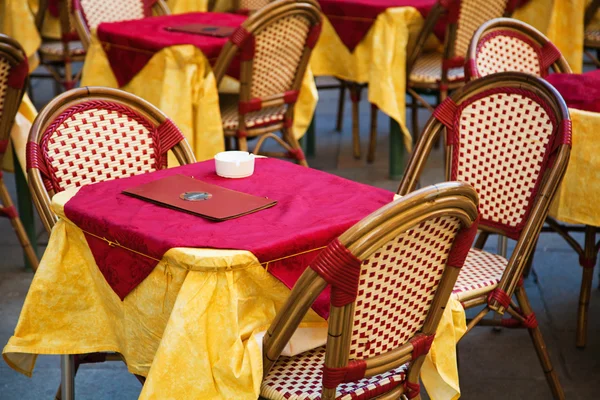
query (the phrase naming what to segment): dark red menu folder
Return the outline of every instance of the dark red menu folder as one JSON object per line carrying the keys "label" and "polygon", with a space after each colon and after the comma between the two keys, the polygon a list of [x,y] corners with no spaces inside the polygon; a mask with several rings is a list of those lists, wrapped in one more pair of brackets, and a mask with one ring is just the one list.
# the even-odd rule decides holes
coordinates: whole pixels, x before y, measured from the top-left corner
{"label": "dark red menu folder", "polygon": [[197,23],[194,23],[177,26],[171,26],[164,28],[168,31],[173,32],[179,32],[195,34],[215,37],[219,37],[223,38],[231,36],[238,27],[212,25]]}
{"label": "dark red menu folder", "polygon": [[223,221],[239,217],[274,206],[277,202],[270,199],[256,196],[232,190],[208,183],[183,175],[173,175],[131,188],[123,191],[124,194],[177,210],[195,215],[215,221]]}

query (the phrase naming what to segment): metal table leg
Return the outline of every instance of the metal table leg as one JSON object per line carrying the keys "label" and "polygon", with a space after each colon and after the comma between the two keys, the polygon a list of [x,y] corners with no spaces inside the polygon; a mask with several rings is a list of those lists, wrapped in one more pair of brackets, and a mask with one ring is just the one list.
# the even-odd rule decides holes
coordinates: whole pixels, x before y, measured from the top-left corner
{"label": "metal table leg", "polygon": [[74,357],[73,355],[61,355],[61,396],[62,400],[75,400],[74,374],[75,370]]}

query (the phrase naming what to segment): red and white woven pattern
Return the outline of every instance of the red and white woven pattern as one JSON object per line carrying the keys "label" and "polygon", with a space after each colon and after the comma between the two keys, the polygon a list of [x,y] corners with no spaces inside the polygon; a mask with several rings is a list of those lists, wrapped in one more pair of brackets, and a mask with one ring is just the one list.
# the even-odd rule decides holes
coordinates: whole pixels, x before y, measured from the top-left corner
{"label": "red and white woven pattern", "polygon": [[[275,107],[267,107],[255,112],[250,112],[245,115],[246,129],[255,128],[269,125],[275,123],[283,122],[287,106],[285,105]],[[224,130],[229,131],[236,131],[239,125],[238,96],[226,96],[222,96],[221,106],[221,117]]]}
{"label": "red and white woven pattern", "polygon": [[[411,71],[410,78],[410,82],[435,83],[441,81],[442,71],[442,55],[439,53],[427,53],[418,57]],[[460,67],[458,68],[450,68],[448,71],[448,80],[451,82],[464,80],[464,68]]]}
{"label": "red and white woven pattern", "polygon": [[477,49],[476,60],[478,75],[482,77],[490,74],[502,72],[513,71],[528,73],[538,76],[542,75],[539,50],[535,48],[533,42],[527,40],[509,32],[500,35],[496,32],[492,32],[481,39]]}
{"label": "red and white woven pattern", "polygon": [[[51,56],[63,56],[64,50],[63,43],[59,41],[53,42],[47,42],[43,43],[40,47],[40,51],[42,55]],[[70,56],[84,56],[86,53],[85,49],[80,41],[69,42],[69,52]]]}
{"label": "red and white woven pattern", "polygon": [[498,284],[506,267],[508,262],[504,257],[476,249],[471,249],[460,272],[459,276],[453,290],[452,294],[457,300],[462,301],[479,296],[492,291]]}
{"label": "red and white woven pattern", "polygon": [[465,57],[472,37],[474,33],[481,25],[489,20],[503,16],[507,5],[507,0],[460,0],[460,12],[459,14],[454,57]]}
{"label": "red and white woven pattern", "polygon": [[107,22],[115,22],[127,20],[141,19],[145,17],[143,0],[79,0],[81,7],[90,31],[95,30],[100,23]]}
{"label": "red and white woven pattern", "polygon": [[[322,382],[322,369],[324,365],[325,353],[325,347],[320,347],[292,357],[280,357],[263,381],[261,388],[261,397],[272,400],[316,400],[321,398]],[[343,400],[350,400],[360,398],[374,398],[376,393],[388,391],[402,383],[406,379],[407,364],[396,369],[370,378],[365,378],[353,383],[341,383],[336,390],[336,399]]]}
{"label": "red and white woven pattern", "polygon": [[155,145],[151,132],[138,121],[117,111],[92,108],[74,114],[61,123],[47,138],[47,151],[46,160],[52,170],[61,190],[84,185],[153,171],[157,169],[157,157]]}
{"label": "red and white woven pattern", "polygon": [[299,16],[292,16],[279,19],[273,23],[266,26],[266,28],[256,33],[255,48],[253,62],[251,98],[262,98],[272,95],[282,94],[293,89],[292,87],[305,46],[310,26],[310,22],[305,17]]}
{"label": "red and white woven pattern", "polygon": [[533,192],[539,176],[546,151],[554,126],[546,110],[533,99],[518,93],[500,93],[496,92],[475,100],[462,109],[459,119],[459,143],[456,158],[453,162],[456,169],[456,180],[471,184],[478,191],[480,213],[483,220],[512,228],[518,228],[523,224],[531,203]]}
{"label": "red and white woven pattern", "polygon": [[361,269],[353,323],[350,350],[350,359],[363,359],[389,351],[404,344],[422,327],[443,272],[450,250],[460,226],[459,220],[454,217],[441,217],[425,221],[389,242],[361,265]]}
{"label": "red and white woven pattern", "polygon": [[585,36],[584,36],[586,44],[596,44],[600,45],[600,30],[591,29],[587,29],[586,31],[585,29]]}
{"label": "red and white woven pattern", "polygon": [[[8,78],[11,66],[7,60],[3,58],[0,58],[0,119],[3,114],[4,103],[8,87]],[[2,139],[0,136],[0,140]]]}

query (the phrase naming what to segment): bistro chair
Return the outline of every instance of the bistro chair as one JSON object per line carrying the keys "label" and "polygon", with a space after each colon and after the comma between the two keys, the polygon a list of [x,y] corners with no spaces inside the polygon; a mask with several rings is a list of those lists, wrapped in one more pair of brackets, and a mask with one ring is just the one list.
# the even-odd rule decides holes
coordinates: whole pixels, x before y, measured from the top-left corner
{"label": "bistro chair", "polygon": [[[419,104],[433,112],[433,107],[422,97],[423,93],[436,95],[438,104],[446,98],[449,92],[462,86],[465,82],[464,65],[470,40],[475,30],[485,22],[498,17],[510,15],[517,1],[511,0],[440,0],[433,7],[426,17],[423,27],[418,36],[416,44],[407,59],[407,91],[411,97],[412,134],[416,137],[419,131],[418,114]],[[432,51],[426,50],[427,39],[434,33],[434,29],[441,18],[445,18],[447,23],[443,51]]]}
{"label": "bistro chair", "polygon": [[495,73],[513,71],[528,73],[540,77],[548,76],[550,69],[558,73],[572,73],[571,69],[563,55],[552,43],[549,39],[536,29],[529,25],[516,19],[504,18],[498,18],[484,23],[474,34],[468,51],[465,71],[468,81]]}
{"label": "bistro chair", "polygon": [[[565,172],[569,157],[571,144],[571,123],[567,107],[557,91],[545,81],[532,75],[516,72],[503,72],[475,80],[458,90],[437,107],[427,124],[411,157],[398,193],[403,196],[415,189],[427,158],[439,136],[445,131],[446,153],[446,179],[471,184],[479,193],[480,227],[481,233],[474,248],[470,251],[452,294],[462,303],[465,309],[482,306],[482,310],[468,323],[467,333],[477,324],[528,329],[550,387],[555,398],[564,400],[564,393],[554,370],[534,313],[529,302],[522,280],[523,270],[533,250],[553,197]],[[490,233],[496,233],[516,240],[516,245],[510,259],[481,250]],[[501,315],[508,313],[509,318],[483,319],[489,313]]]}
{"label": "bistro chair", "polygon": [[91,32],[95,31],[99,24],[106,22],[115,22],[127,20],[140,19],[154,15],[166,15],[171,13],[164,0],[147,1],[143,0],[73,0],[73,15],[76,29],[84,48],[88,49],[91,42]]}
{"label": "bistro chair", "polygon": [[[40,111],[32,126],[27,146],[27,170],[32,197],[45,227],[49,233],[58,219],[51,208],[51,198],[55,193],[93,183],[141,174],[167,168],[167,152],[171,149],[180,165],[195,163],[195,158],[187,141],[173,122],[157,108],[142,99],[124,91],[101,87],[83,87],[66,92],[54,99]],[[75,375],[80,364],[110,360],[120,360],[119,356],[95,353],[77,356],[73,362],[73,356],[68,356]],[[55,398],[61,399],[60,388]]]}
{"label": "bistro chair", "polygon": [[[0,33],[0,165],[2,165],[3,158],[8,148],[12,127],[28,83],[28,67],[27,58],[21,46],[13,39]],[[3,173],[0,168],[0,216],[9,219],[23,248],[25,256],[34,270],[38,267],[38,258],[31,244],[3,179]]]}
{"label": "bistro chair", "polygon": [[[57,9],[60,25],[60,39],[50,38],[42,35],[42,43],[39,49],[40,64],[49,72],[52,79],[66,91],[73,88],[79,83],[81,73],[73,74],[73,62],[83,62],[85,58],[86,52],[74,27],[71,15],[72,0],[56,0],[57,5]],[[45,18],[49,12],[49,0],[40,0],[38,11],[36,15],[36,25],[39,32],[43,32],[43,26]],[[34,77],[47,77],[47,75],[34,75]]]}
{"label": "bistro chair", "polygon": [[[599,55],[600,51],[600,29],[594,28],[591,24],[600,6],[600,0],[592,0],[590,4],[586,8],[584,20],[584,50],[586,55],[590,58],[597,68],[600,67]],[[594,56],[591,51],[595,51],[596,55]]]}
{"label": "bistro chair", "polygon": [[[419,371],[431,345],[439,322],[462,265],[476,234],[478,217],[476,192],[471,186],[457,182],[447,182],[418,190],[392,202],[366,217],[329,244],[308,267],[295,285],[286,303],[277,315],[263,339],[263,380],[260,397],[267,399],[397,399],[403,394],[408,398],[419,398]],[[317,296],[331,284],[330,310],[327,345],[290,357],[279,356]]]}
{"label": "bistro chair", "polygon": [[241,14],[250,15],[254,13],[267,5],[274,0],[235,0],[235,12]]}
{"label": "bistro chair", "polygon": [[[221,95],[220,106],[225,138],[235,138],[238,149],[248,151],[248,139],[258,138],[253,152],[258,155],[265,140],[271,138],[278,142],[287,152],[283,153],[264,152],[265,155],[293,158],[302,165],[307,166],[304,154],[293,132],[294,110],[311,52],[319,36],[321,28],[321,18],[319,6],[312,0],[280,0],[264,7],[254,14],[235,31],[222,50],[214,68],[214,72],[218,85],[229,70],[239,62],[240,90],[239,95]],[[277,131],[282,131],[282,137],[275,135]]]}

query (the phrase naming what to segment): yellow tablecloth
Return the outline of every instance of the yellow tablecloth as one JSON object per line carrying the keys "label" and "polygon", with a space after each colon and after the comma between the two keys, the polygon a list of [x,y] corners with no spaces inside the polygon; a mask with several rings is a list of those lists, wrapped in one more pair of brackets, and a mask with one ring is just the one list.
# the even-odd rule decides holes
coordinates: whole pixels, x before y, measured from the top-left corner
{"label": "yellow tablecloth", "polygon": [[[15,332],[3,350],[4,360],[14,369],[31,377],[37,354],[73,354],[102,351],[118,352],[126,359],[129,371],[147,377],[140,399],[257,399],[262,377],[262,359],[260,343],[255,336],[266,329],[289,294],[289,290],[263,268],[252,254],[246,251],[178,248],[170,249],[150,275],[122,301],[110,288],[98,269],[81,230],[65,219],[63,206],[76,191],[66,191],[53,198],[54,211],[61,217],[51,234],[47,249],[30,287]],[[455,344],[465,329],[465,315],[459,302],[451,301],[444,314],[433,345],[432,354],[424,365],[422,376],[427,389],[433,399],[449,399],[458,391]],[[302,322],[302,329],[293,341],[296,351],[303,351],[308,343],[324,343],[326,322],[311,310]]]}
{"label": "yellow tablecloth", "polygon": [[26,145],[31,125],[37,115],[37,111],[26,94],[22,102],[17,115],[15,118],[14,124],[11,129],[11,139],[8,148],[2,161],[2,169],[6,171],[13,172],[14,168],[13,153],[12,149],[13,145],[16,150],[17,157],[23,171],[26,171]]}
{"label": "yellow tablecloth", "polygon": [[564,222],[578,224],[584,224],[600,227],[600,209],[597,202],[600,198],[600,141],[598,140],[600,131],[600,113],[596,113],[578,110],[570,109],[573,126],[572,147],[568,168],[550,209],[550,215]]}
{"label": "yellow tablecloth", "polygon": [[37,55],[37,51],[41,43],[41,38],[37,30],[34,17],[29,8],[28,3],[24,0],[0,0],[0,32],[10,36],[19,42],[23,48],[29,60],[30,71],[33,71],[39,63]]}
{"label": "yellow tablecloth", "polygon": [[[224,150],[224,143],[217,88],[210,64],[202,52],[192,45],[180,45],[169,47],[157,52],[139,73],[121,89],[143,98],[158,107],[176,123],[188,140],[199,162],[211,158],[217,153]],[[83,70],[82,86],[104,86],[117,88],[118,84],[109,64],[108,59],[101,45],[94,35],[86,59]],[[304,77],[298,101],[295,108],[294,133],[299,138],[304,134],[309,125],[316,107],[318,96],[312,74],[309,70]]]}
{"label": "yellow tablecloth", "polygon": [[[167,0],[167,3],[171,12],[174,14],[178,14],[190,12],[203,12],[208,11],[209,0]],[[235,1],[233,0],[214,0],[214,9],[211,11],[225,11],[233,9]]]}

